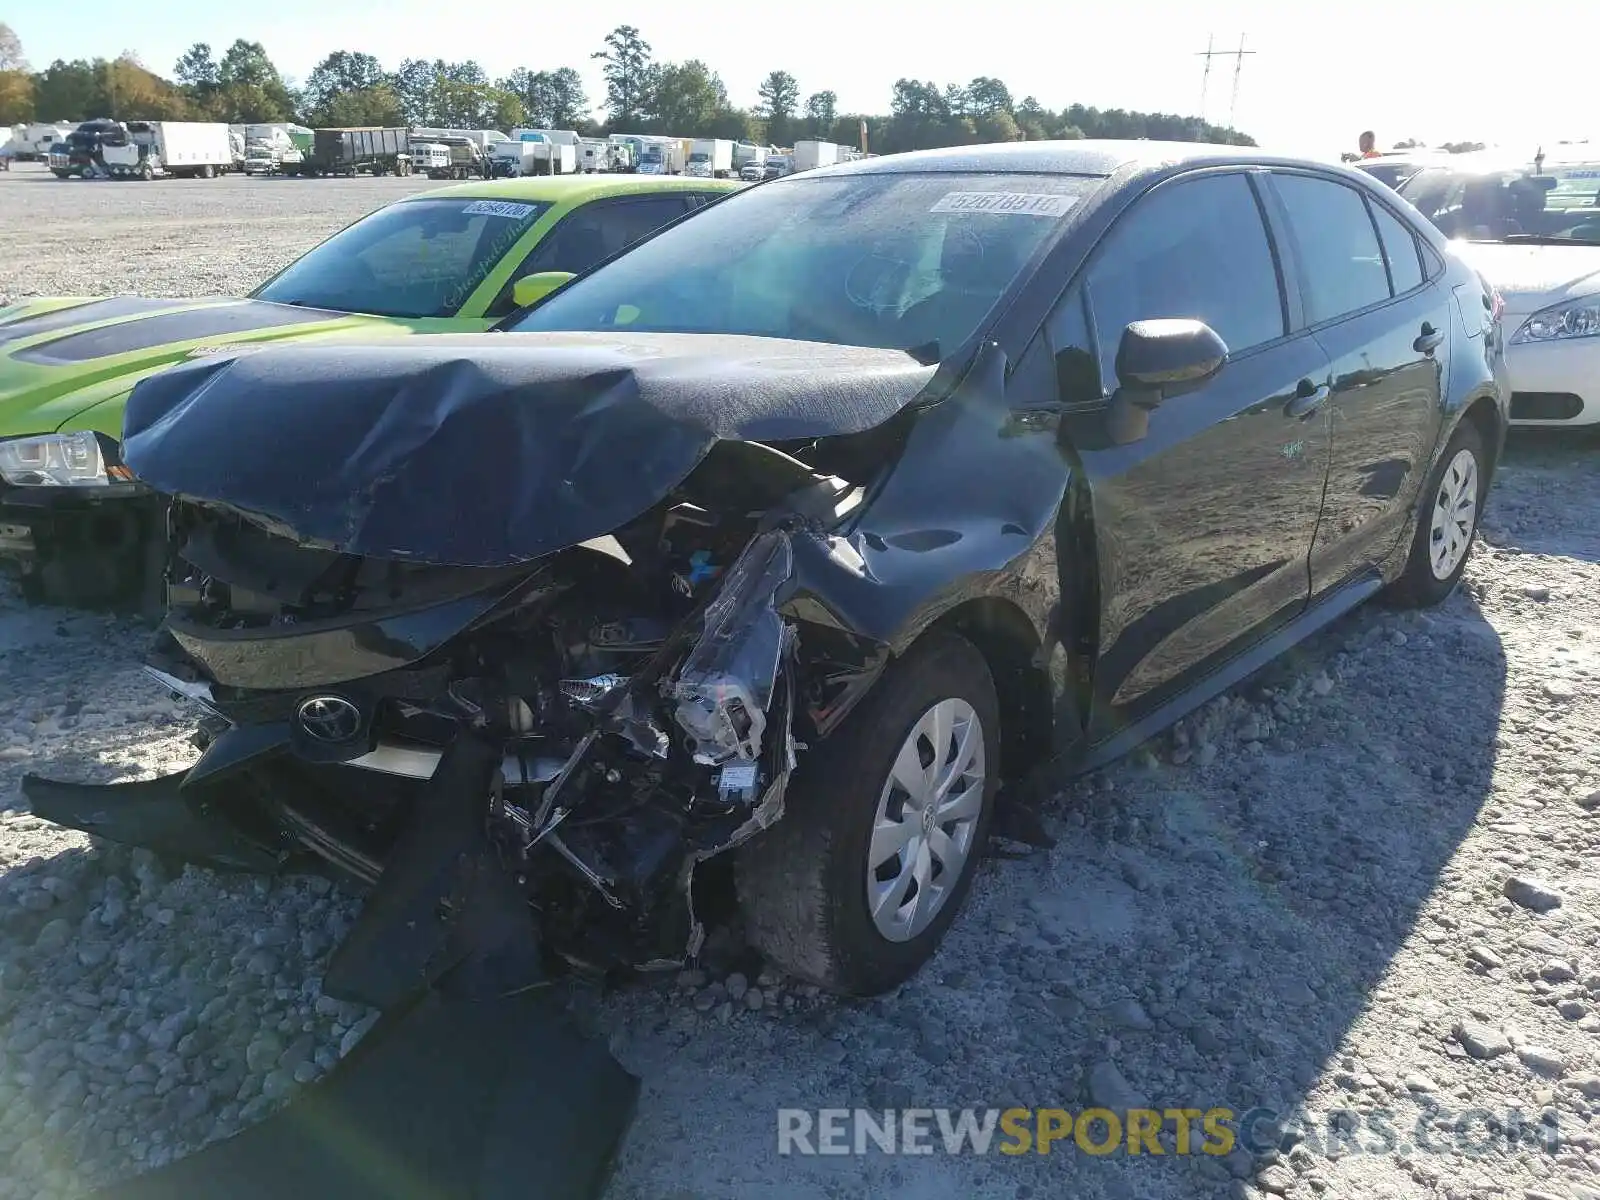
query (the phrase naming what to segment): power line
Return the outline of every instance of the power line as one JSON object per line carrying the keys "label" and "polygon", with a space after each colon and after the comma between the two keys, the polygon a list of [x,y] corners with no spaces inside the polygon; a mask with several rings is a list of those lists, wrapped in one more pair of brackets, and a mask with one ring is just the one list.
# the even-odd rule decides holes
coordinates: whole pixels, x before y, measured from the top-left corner
{"label": "power line", "polygon": [[1200,107],[1200,115],[1202,123],[1206,121],[1209,78],[1213,57],[1234,57],[1235,64],[1228,120],[1228,128],[1233,130],[1241,74],[1243,56],[1254,55],[1257,51],[1245,49],[1245,35],[1241,33],[1239,48],[1233,51],[1218,51],[1214,49],[1214,35],[1208,35],[1208,46],[1205,52],[1197,52],[1196,56],[1204,58],[1205,62],[1203,74]]}

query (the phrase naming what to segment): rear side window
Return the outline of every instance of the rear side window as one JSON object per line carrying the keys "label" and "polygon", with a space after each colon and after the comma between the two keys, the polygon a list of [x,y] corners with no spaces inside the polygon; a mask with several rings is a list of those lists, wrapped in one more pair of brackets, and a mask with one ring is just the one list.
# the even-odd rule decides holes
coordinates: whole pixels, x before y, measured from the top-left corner
{"label": "rear side window", "polygon": [[1377,235],[1364,198],[1353,187],[1309,176],[1283,175],[1276,176],[1299,266],[1307,322],[1316,325],[1390,298],[1389,278]]}
{"label": "rear side window", "polygon": [[1393,294],[1400,295],[1420,286],[1424,278],[1415,235],[1382,204],[1372,203],[1371,208],[1380,236],[1389,271]]}
{"label": "rear side window", "polygon": [[1285,335],[1285,321],[1275,262],[1258,203],[1248,180],[1241,174],[1211,176],[1165,184],[1141,200],[1112,228],[1087,276],[1088,295],[1094,318],[1100,363],[1111,365],[1125,325],[1135,321],[1160,318],[1195,318],[1209,325],[1236,354]]}

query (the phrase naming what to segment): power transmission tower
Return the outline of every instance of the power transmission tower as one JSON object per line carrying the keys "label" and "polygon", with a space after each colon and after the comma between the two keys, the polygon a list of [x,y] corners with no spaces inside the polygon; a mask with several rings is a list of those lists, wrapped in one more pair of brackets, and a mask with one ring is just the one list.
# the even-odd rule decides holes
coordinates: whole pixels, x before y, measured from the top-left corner
{"label": "power transmission tower", "polygon": [[1207,98],[1210,72],[1213,57],[1235,57],[1235,65],[1227,128],[1232,129],[1235,115],[1243,57],[1256,54],[1256,51],[1245,49],[1245,35],[1241,34],[1239,48],[1235,51],[1215,51],[1214,46],[1214,35],[1208,36],[1208,49],[1203,52],[1197,52],[1196,56],[1204,58],[1205,64],[1203,74],[1200,113],[1201,121],[1204,125],[1207,115]]}

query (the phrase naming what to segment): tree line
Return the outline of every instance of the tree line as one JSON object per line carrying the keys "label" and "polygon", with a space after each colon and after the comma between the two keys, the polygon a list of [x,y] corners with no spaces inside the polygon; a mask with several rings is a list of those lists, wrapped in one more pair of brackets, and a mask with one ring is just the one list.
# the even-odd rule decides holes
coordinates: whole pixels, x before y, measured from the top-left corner
{"label": "tree line", "polygon": [[1256,144],[1244,134],[1185,116],[1071,105],[1056,111],[1031,96],[1016,100],[1004,82],[987,76],[951,85],[902,77],[893,86],[888,113],[841,113],[833,90],[805,92],[795,74],[775,69],[760,82],[754,106],[735,105],[718,73],[703,61],[659,62],[638,28],[626,24],[611,31],[591,58],[600,61],[604,90],[597,118],[579,72],[571,66],[537,70],[522,67],[493,79],[477,61],[406,59],[390,71],[369,53],[341,50],[327,55],[297,88],[285,80],[260,43],[239,39],[219,55],[207,43],[196,43],[179,58],[169,80],[148,69],[132,51],[111,59],[56,60],[40,71],[30,71],[14,33],[0,24],[0,125],[30,120],[78,121],[105,115],[116,119],[201,120],[254,123],[294,120],[311,126],[406,125],[507,130],[517,126],[572,129],[586,135],[626,132],[743,139],[783,145],[808,137],[859,146],[864,128],[869,149],[879,153],[996,141],[1091,138],[1140,138]]}

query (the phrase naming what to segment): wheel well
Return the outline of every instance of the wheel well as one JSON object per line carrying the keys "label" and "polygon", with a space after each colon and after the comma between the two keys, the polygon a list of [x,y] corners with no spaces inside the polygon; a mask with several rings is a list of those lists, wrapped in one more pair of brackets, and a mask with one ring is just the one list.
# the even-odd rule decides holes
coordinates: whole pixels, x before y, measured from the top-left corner
{"label": "wheel well", "polygon": [[1471,421],[1479,433],[1490,460],[1486,465],[1490,470],[1494,467],[1499,451],[1499,425],[1495,403],[1490,397],[1480,396],[1471,404],[1463,415],[1462,420]]}
{"label": "wheel well", "polygon": [[1051,743],[1051,699],[1047,676],[1040,663],[1040,643],[1032,624],[1017,605],[997,598],[982,598],[963,603],[937,620],[923,635],[935,630],[956,633],[970,641],[986,659],[997,692],[1002,720],[1002,775],[1007,778],[1018,778],[1047,754]]}

